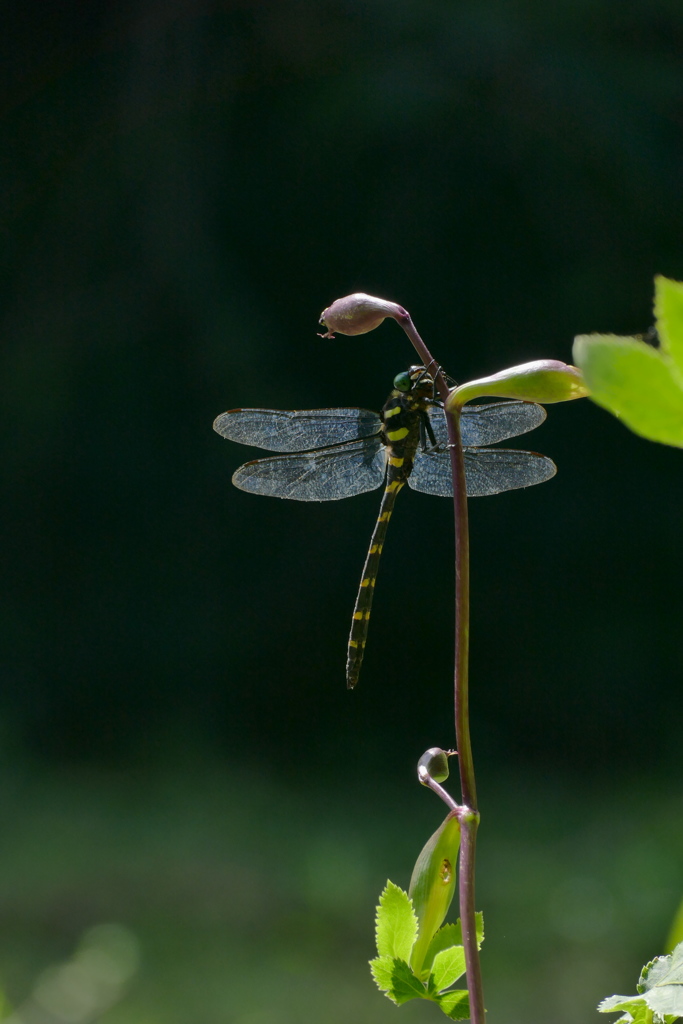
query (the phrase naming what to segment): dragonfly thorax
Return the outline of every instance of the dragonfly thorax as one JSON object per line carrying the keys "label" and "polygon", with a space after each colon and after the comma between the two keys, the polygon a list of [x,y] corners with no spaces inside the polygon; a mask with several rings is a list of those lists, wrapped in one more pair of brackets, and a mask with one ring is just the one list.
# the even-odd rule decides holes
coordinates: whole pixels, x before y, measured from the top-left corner
{"label": "dragonfly thorax", "polygon": [[406,393],[418,390],[428,396],[433,395],[434,389],[434,380],[423,365],[413,365],[406,371],[397,374],[394,380],[394,389],[402,393]]}
{"label": "dragonfly thorax", "polygon": [[434,404],[433,393],[434,389],[433,380],[423,366],[413,366],[407,371],[397,375],[394,381],[394,387],[381,412],[382,430],[382,441],[386,445],[389,469],[388,484],[395,480],[406,481],[412,469],[413,462],[421,437],[421,424],[425,421],[427,408]]}

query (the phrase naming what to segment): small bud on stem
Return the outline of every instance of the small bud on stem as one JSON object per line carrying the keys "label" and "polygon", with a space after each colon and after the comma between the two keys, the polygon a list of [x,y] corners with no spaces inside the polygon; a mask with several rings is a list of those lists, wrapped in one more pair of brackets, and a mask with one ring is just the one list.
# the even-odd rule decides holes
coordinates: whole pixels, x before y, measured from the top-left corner
{"label": "small bud on stem", "polygon": [[491,396],[550,404],[584,397],[589,393],[579,369],[557,360],[537,360],[507,369],[493,375],[466,383],[452,391],[446,407],[455,411],[474,398]]}
{"label": "small bud on stem", "polygon": [[334,339],[334,332],[350,336],[364,334],[374,329],[388,316],[401,320],[410,319],[407,311],[398,304],[359,292],[336,300],[322,312],[319,323],[329,329],[319,337]]}
{"label": "small bud on stem", "polygon": [[448,757],[455,753],[454,751],[446,751],[437,747],[433,747],[428,749],[419,760],[418,765],[418,777],[421,784],[428,786],[427,778],[430,778],[437,783],[442,783],[448,779],[449,775]]}
{"label": "small bud on stem", "polygon": [[418,937],[411,954],[411,966],[417,975],[421,973],[426,952],[435,933],[443,922],[455,892],[457,876],[457,859],[460,842],[460,824],[456,813],[452,810],[442,824],[426,843],[415,864],[409,890],[418,922]]}

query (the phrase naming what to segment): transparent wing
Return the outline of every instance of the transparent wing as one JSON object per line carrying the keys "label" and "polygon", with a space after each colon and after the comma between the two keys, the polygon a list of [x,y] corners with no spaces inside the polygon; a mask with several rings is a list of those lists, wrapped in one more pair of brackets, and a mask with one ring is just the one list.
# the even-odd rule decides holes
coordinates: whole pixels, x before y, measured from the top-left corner
{"label": "transparent wing", "polygon": [[270,451],[289,452],[302,451],[370,436],[379,432],[381,428],[381,422],[377,414],[368,410],[353,408],[328,408],[330,409],[286,411],[255,409],[235,409],[219,415],[213,423],[214,430],[225,438],[245,444],[260,447]]}
{"label": "transparent wing", "polygon": [[[540,425],[546,418],[546,410],[538,404],[513,400],[473,406],[465,405],[462,410],[461,423],[462,442],[464,446],[475,446],[490,445],[528,432]],[[445,414],[441,406],[429,406],[428,413],[437,442],[442,444],[448,442]]]}
{"label": "transparent wing", "polygon": [[[499,448],[471,448],[464,451],[468,496],[484,496],[541,483],[555,475],[557,467],[550,458],[533,452]],[[439,496],[452,497],[453,493],[449,452],[428,453],[418,451],[412,472],[408,478],[408,484],[414,490]]]}
{"label": "transparent wing", "polygon": [[375,489],[383,483],[386,470],[386,448],[377,437],[323,451],[295,454],[252,461],[238,468],[231,480],[240,489],[257,494],[304,501],[320,501],[341,499]]}

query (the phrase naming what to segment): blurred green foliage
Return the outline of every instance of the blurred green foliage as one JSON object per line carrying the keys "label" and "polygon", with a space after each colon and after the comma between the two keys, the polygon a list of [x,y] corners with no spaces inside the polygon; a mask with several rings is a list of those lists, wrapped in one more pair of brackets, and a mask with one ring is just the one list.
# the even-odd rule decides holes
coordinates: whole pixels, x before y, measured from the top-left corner
{"label": "blurred green foliage", "polygon": [[[3,773],[2,806],[6,826],[0,858],[0,900],[4,911],[0,940],[0,982],[11,1006],[24,1004],[44,970],[71,957],[85,931],[95,926],[115,922],[138,944],[139,968],[118,1002],[101,1018],[106,1024],[179,1023],[198,1018],[210,1024],[300,1024],[304,1022],[385,1022],[435,1020],[436,1008],[414,1004],[397,1010],[374,988],[366,962],[375,954],[372,925],[377,895],[389,875],[405,888],[417,853],[442,816],[441,803],[413,780],[383,783],[379,800],[376,787],[319,786],[314,779],[292,790],[246,764],[237,771],[193,757],[193,763],[142,771],[41,774],[29,769]],[[585,796],[553,776],[515,778],[509,774],[481,779],[485,797],[479,861],[479,904],[490,923],[482,954],[490,1016],[516,1024],[540,1024],[551,1017],[558,1024],[589,1021],[599,1000],[612,991],[631,991],[642,962],[663,951],[662,938],[680,892],[683,839],[680,786],[665,787],[653,778],[629,779],[627,793],[616,799],[611,789]]]}

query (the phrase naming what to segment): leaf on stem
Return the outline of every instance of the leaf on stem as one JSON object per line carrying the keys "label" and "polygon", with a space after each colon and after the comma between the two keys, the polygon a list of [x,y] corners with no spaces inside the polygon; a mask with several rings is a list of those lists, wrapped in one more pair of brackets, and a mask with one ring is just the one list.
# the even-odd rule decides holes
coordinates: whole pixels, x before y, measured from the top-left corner
{"label": "leaf on stem", "polygon": [[466,1020],[470,1018],[469,998],[467,990],[463,989],[455,989],[438,997],[437,1002],[444,1014],[451,1019],[456,1020]]}
{"label": "leaf on stem", "polygon": [[616,995],[603,1000],[597,1007],[598,1011],[603,1013],[621,1011],[625,1011],[622,1016],[617,1019],[613,1024],[653,1024],[653,1011],[648,1007],[642,998],[635,996],[628,997]]}
{"label": "leaf on stem", "polygon": [[386,956],[382,956],[370,961],[371,971],[374,979],[379,988],[394,1002],[399,1006],[415,998],[427,998],[427,993],[425,987],[412,971],[407,963],[399,958]]}
{"label": "leaf on stem", "polygon": [[431,969],[430,980],[435,990],[440,993],[456,982],[465,972],[465,955],[463,946],[453,946],[440,951],[435,955]]}
{"label": "leaf on stem", "polygon": [[680,943],[669,956],[658,957],[643,968],[637,989],[644,997],[646,1002],[650,1008],[661,1015],[673,1015],[677,1017],[683,1015],[683,943]]}
{"label": "leaf on stem", "polygon": [[[428,948],[424,961],[424,968],[429,969],[438,953],[453,947],[463,947],[461,921],[459,917],[457,922],[446,924],[436,932]],[[475,913],[477,946],[480,950],[484,937],[484,930],[483,915],[480,911]]]}
{"label": "leaf on stem", "polygon": [[408,961],[418,933],[418,922],[409,896],[399,887],[388,880],[380,898],[376,913],[376,945],[380,957],[393,957]]}
{"label": "leaf on stem", "polygon": [[683,373],[683,283],[674,281],[657,274],[655,278],[655,292],[654,309],[658,334],[662,351],[669,355],[679,372]]}
{"label": "leaf on stem", "polygon": [[680,943],[670,955],[658,957],[643,967],[638,985],[638,995],[622,996],[616,995],[603,1000],[598,1006],[598,1011],[604,1013],[622,1011],[623,1015],[615,1024],[674,1024],[683,1014],[683,943]]}
{"label": "leaf on stem", "polygon": [[582,367],[591,390],[591,398],[624,422],[632,431],[650,440],[675,446],[683,446],[683,391],[677,373],[668,359],[657,349],[636,338],[607,335],[578,336],[574,343],[574,357]]}
{"label": "leaf on stem", "polygon": [[647,439],[683,448],[683,284],[658,276],[655,280],[655,317],[660,346],[655,347],[636,337],[623,337],[612,335],[580,335],[575,339],[573,352],[575,360],[583,372],[593,400],[622,420],[631,430]]}

